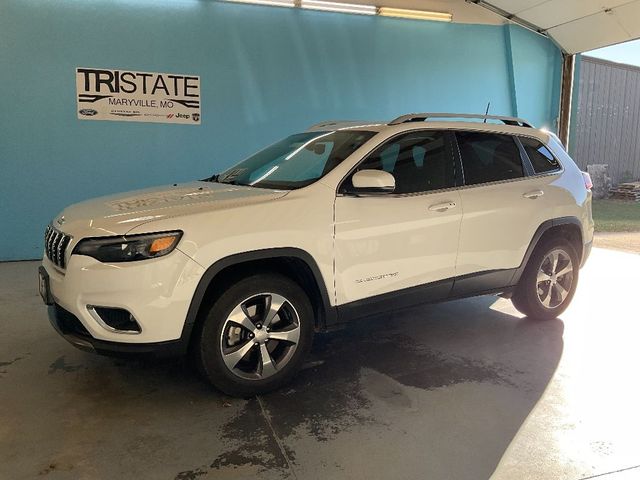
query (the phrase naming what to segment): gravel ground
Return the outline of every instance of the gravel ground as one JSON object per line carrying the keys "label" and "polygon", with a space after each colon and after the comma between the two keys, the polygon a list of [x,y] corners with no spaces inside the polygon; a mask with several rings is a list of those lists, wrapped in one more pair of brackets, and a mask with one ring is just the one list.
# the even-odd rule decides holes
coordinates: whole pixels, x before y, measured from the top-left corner
{"label": "gravel ground", "polygon": [[640,232],[597,232],[594,237],[594,246],[597,247],[610,249],[640,254]]}

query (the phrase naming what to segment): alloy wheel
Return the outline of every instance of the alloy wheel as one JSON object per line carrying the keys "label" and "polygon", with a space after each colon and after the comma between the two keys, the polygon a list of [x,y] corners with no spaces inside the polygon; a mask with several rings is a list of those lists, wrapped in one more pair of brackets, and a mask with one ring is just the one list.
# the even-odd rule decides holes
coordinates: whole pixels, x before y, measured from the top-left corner
{"label": "alloy wheel", "polygon": [[272,376],[288,364],[297,348],[300,337],[300,317],[290,301],[281,295],[273,293],[260,293],[244,300],[233,309],[223,324],[220,345],[223,360],[227,368],[236,376],[250,380],[262,380]]}
{"label": "alloy wheel", "polygon": [[568,253],[561,249],[554,249],[546,255],[542,261],[538,270],[536,283],[538,299],[544,307],[551,309],[560,306],[565,300],[570,293],[573,282],[573,274],[574,268],[573,263]]}

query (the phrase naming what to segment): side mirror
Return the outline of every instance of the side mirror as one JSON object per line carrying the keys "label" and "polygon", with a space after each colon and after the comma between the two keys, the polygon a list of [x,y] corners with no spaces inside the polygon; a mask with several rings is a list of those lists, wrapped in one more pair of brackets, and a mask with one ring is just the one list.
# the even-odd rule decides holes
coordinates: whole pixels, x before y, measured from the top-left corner
{"label": "side mirror", "polygon": [[357,172],[352,176],[352,182],[354,189],[354,193],[362,192],[373,193],[389,193],[394,191],[395,187],[395,179],[392,174],[382,170],[365,169]]}

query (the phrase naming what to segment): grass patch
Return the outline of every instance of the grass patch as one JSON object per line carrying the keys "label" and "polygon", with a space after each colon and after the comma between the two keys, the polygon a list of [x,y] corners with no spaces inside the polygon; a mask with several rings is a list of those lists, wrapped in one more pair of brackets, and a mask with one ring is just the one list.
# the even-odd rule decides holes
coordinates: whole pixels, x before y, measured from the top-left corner
{"label": "grass patch", "polygon": [[640,231],[640,202],[601,199],[603,200],[593,200],[593,215],[596,232],[636,232]]}

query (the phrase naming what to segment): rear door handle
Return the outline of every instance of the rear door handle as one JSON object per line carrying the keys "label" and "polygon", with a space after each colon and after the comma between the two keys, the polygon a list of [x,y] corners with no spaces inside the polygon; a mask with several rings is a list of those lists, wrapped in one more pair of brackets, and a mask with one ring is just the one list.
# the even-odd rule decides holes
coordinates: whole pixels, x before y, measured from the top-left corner
{"label": "rear door handle", "polygon": [[457,203],[453,202],[443,202],[445,203],[440,203],[429,206],[428,209],[430,211],[444,212],[444,211],[455,208]]}
{"label": "rear door handle", "polygon": [[535,199],[544,195],[544,192],[541,190],[537,190],[529,192],[523,194],[523,197],[526,198],[531,199]]}

